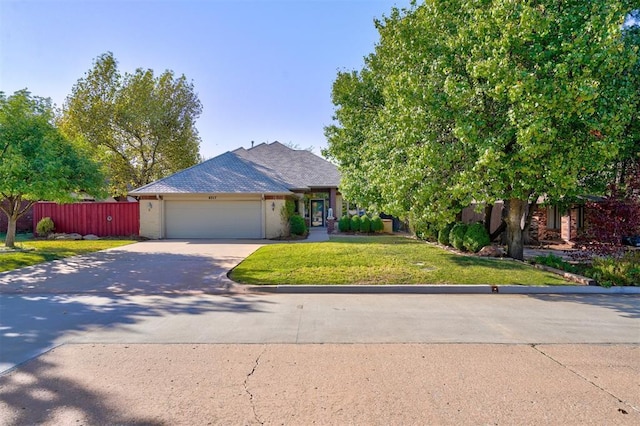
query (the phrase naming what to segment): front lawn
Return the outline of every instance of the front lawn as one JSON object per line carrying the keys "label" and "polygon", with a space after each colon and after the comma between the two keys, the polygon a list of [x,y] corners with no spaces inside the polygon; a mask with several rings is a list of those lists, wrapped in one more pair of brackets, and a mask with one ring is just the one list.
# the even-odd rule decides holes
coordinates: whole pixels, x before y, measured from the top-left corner
{"label": "front lawn", "polygon": [[230,277],[237,282],[250,284],[464,284],[569,285],[561,277],[534,268],[526,264],[506,259],[494,259],[457,255],[436,246],[403,237],[382,236],[378,237],[334,237],[330,242],[295,244],[275,244],[262,247],[246,259],[231,272]]}
{"label": "front lawn", "polygon": [[23,267],[82,254],[94,252],[114,247],[118,247],[132,243],[136,241],[125,239],[83,240],[70,241],[64,240],[33,240],[24,236],[18,236],[16,244],[16,248],[23,248],[30,251],[13,251],[7,252],[3,250],[4,238],[0,238],[2,242],[2,247],[0,247],[0,272],[11,270]]}

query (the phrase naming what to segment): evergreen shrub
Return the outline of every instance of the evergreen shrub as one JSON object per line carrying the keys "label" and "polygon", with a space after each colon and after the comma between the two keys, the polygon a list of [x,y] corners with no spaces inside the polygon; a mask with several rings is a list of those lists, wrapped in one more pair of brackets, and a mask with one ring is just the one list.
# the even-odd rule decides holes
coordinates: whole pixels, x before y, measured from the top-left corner
{"label": "evergreen shrub", "polygon": [[452,228],[449,235],[449,241],[451,245],[455,248],[459,250],[464,250],[464,245],[463,243],[465,234],[468,226],[463,223],[456,223]]}
{"label": "evergreen shrub", "polygon": [[382,220],[379,216],[374,216],[371,220],[371,231],[374,232],[382,232],[384,229],[384,224]]}
{"label": "evergreen shrub", "polygon": [[40,236],[47,236],[55,230],[55,226],[54,223],[50,217],[44,217],[37,223],[36,228],[37,234]]}
{"label": "evergreen shrub", "polygon": [[483,223],[476,223],[469,226],[468,227],[464,236],[463,241],[463,245],[465,249],[471,252],[475,253],[479,251],[484,247],[490,244],[490,237]]}
{"label": "evergreen shrub", "polygon": [[351,218],[350,225],[350,230],[353,232],[359,232],[360,230],[360,224],[361,220],[360,216],[356,215],[355,215]]}
{"label": "evergreen shrub", "polygon": [[360,224],[360,232],[364,233],[368,233],[371,232],[371,221],[367,215],[363,215],[361,219]]}
{"label": "evergreen shrub", "polygon": [[450,223],[440,230],[438,234],[438,242],[443,245],[448,246],[452,245],[450,243],[449,237],[451,230],[455,224],[456,223]]}
{"label": "evergreen shrub", "polygon": [[344,215],[339,219],[338,223],[338,227],[340,232],[348,232],[350,229],[350,219],[348,215]]}
{"label": "evergreen shrub", "polygon": [[296,235],[300,235],[302,236],[307,234],[307,228],[304,220],[301,216],[297,215],[293,215],[290,219],[290,230],[291,234]]}

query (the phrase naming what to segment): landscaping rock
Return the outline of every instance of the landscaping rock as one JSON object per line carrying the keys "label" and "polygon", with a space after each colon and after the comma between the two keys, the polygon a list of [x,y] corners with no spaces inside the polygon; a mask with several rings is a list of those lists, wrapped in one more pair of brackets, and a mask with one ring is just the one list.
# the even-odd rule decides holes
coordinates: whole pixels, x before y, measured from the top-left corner
{"label": "landscaping rock", "polygon": [[83,239],[82,235],[81,235],[77,233],[55,233],[57,234],[52,234],[48,237],[49,239],[60,240],[81,240]]}
{"label": "landscaping rock", "polygon": [[491,246],[486,246],[481,249],[478,253],[478,256],[489,257],[502,257],[505,255],[505,251],[501,247],[490,245]]}
{"label": "landscaping rock", "polygon": [[87,240],[98,240],[101,238],[93,234],[89,234],[82,237],[84,238],[82,239]]}

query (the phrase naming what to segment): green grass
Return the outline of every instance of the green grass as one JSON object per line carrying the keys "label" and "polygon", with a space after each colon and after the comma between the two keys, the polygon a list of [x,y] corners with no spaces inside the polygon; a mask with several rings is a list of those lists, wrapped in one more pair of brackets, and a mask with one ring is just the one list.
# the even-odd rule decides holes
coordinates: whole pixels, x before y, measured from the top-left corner
{"label": "green grass", "polygon": [[[29,234],[25,235],[23,234],[17,236],[16,248],[33,249],[30,251],[18,251],[4,252],[0,249],[0,272],[11,270],[23,267],[82,254],[90,253],[114,247],[117,247],[133,243],[133,240],[121,239],[87,240],[68,241],[58,240],[31,240]],[[0,235],[0,240],[4,245],[4,235]]]}
{"label": "green grass", "polygon": [[558,276],[534,268],[526,264],[505,259],[491,259],[453,254],[439,247],[402,237],[337,237],[328,242],[297,244],[279,244],[263,246],[234,269],[230,277],[237,282],[252,284],[414,284],[505,284],[528,285],[565,285],[570,284]]}

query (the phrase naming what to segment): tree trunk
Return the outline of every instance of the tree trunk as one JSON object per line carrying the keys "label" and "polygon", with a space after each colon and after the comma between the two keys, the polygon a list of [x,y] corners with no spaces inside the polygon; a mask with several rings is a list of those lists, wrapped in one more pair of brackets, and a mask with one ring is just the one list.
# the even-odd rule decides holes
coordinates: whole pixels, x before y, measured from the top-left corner
{"label": "tree trunk", "polygon": [[532,244],[535,240],[531,236],[531,225],[534,214],[537,208],[537,202],[535,201],[528,204],[523,232],[523,241],[525,245]]}
{"label": "tree trunk", "polygon": [[17,219],[16,215],[7,215],[8,223],[7,227],[7,231],[5,241],[5,247],[11,248],[15,248],[15,241],[16,231]]}
{"label": "tree trunk", "polygon": [[519,260],[523,260],[524,258],[523,253],[524,251],[522,225],[522,219],[525,212],[526,201],[518,199],[509,199],[509,209],[506,220],[507,228],[507,255],[512,258]]}
{"label": "tree trunk", "polygon": [[495,204],[486,204],[484,210],[484,225],[486,230],[488,234],[491,234],[491,225],[492,213],[494,205]]}

